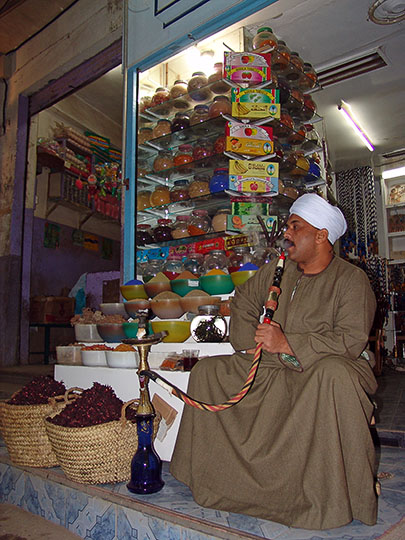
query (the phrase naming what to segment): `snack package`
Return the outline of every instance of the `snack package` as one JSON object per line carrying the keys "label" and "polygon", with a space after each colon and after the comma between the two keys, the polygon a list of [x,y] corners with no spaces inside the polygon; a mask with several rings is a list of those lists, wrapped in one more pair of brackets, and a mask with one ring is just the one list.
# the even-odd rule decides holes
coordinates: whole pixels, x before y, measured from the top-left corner
{"label": "snack package", "polygon": [[[243,232],[243,233],[262,230],[261,226],[257,218],[257,215],[227,215],[227,231],[232,232]],[[269,232],[272,230],[273,226],[277,224],[277,216],[270,216],[262,215],[263,221],[266,228]]]}
{"label": "snack package", "polygon": [[231,121],[226,124],[226,128],[225,132],[226,136],[226,151],[236,152],[241,154],[256,155],[268,155],[274,153],[273,134],[273,129],[270,127],[258,126]]}
{"label": "snack package", "polygon": [[235,191],[247,193],[265,193],[268,195],[274,196],[279,193],[278,178],[279,168],[278,163],[264,162],[244,160],[229,160],[229,188]]}
{"label": "snack package", "polygon": [[273,118],[280,118],[279,90],[275,89],[236,88],[232,88],[231,92],[232,112],[233,117],[241,118],[258,119],[270,117]]}
{"label": "snack package", "polygon": [[267,81],[271,80],[271,54],[265,54],[246,52],[224,52],[224,78],[239,84],[244,83],[251,85],[257,85]]}

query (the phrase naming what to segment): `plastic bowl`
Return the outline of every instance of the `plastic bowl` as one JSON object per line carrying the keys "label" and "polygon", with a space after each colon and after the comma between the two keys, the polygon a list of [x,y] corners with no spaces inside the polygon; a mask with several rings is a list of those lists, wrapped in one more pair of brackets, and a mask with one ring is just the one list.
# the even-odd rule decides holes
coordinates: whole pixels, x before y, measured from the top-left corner
{"label": "plastic bowl", "polygon": [[243,284],[255,274],[257,270],[244,270],[246,271],[241,270],[241,271],[234,272],[230,274],[230,275],[235,287]]}
{"label": "plastic bowl", "polygon": [[108,367],[115,368],[137,368],[139,364],[139,359],[138,354],[134,351],[106,351],[106,355],[107,363]]}
{"label": "plastic bowl", "polygon": [[230,275],[228,274],[214,274],[212,275],[206,275],[200,277],[200,283],[202,290],[210,294],[215,295],[226,294],[231,293],[234,289],[234,284]]}
{"label": "plastic bowl", "polygon": [[123,328],[123,323],[102,323],[97,325],[97,329],[103,341],[110,343],[114,343],[119,342],[126,338]]}
{"label": "plastic bowl", "polygon": [[135,285],[124,285],[120,286],[120,290],[123,297],[127,300],[131,300],[140,298],[145,299],[149,298],[148,297],[147,293],[145,291],[144,284],[139,284]]}
{"label": "plastic bowl", "polygon": [[191,336],[190,329],[190,321],[176,321],[164,320],[162,321],[152,321],[151,324],[153,333],[158,333],[163,331],[167,331],[168,335],[163,338],[163,342],[170,343],[180,343],[185,341]]}
{"label": "plastic bowl", "polygon": [[173,319],[181,317],[185,313],[180,303],[180,298],[165,298],[167,299],[151,300],[151,309],[154,314],[161,319]]}
{"label": "plastic bowl", "polygon": [[185,312],[197,314],[198,312],[198,307],[202,305],[214,304],[218,304],[222,301],[219,297],[211,296],[187,296],[181,298],[180,301],[181,306]]}
{"label": "plastic bowl", "polygon": [[158,294],[162,292],[169,291],[171,291],[171,287],[169,279],[168,281],[150,281],[144,284],[145,291],[148,297],[152,298]]}
{"label": "plastic bowl", "polygon": [[74,326],[75,334],[75,338],[77,342],[81,342],[88,343],[86,342],[95,343],[99,343],[103,341],[103,340],[97,329],[97,324],[75,324]]}
{"label": "plastic bowl", "polygon": [[124,303],[101,303],[100,306],[100,310],[106,315],[120,315],[126,319],[128,318],[128,314],[126,310],[125,311]]}
{"label": "plastic bowl", "polygon": [[171,285],[172,291],[180,296],[184,296],[191,291],[196,290],[201,290],[198,277],[194,279],[175,279],[171,281]]}
{"label": "plastic bowl", "polygon": [[138,312],[146,310],[150,308],[150,301],[146,299],[135,299],[137,300],[133,300],[125,302],[124,305],[126,312],[129,316],[133,318],[137,318],[138,316]]}
{"label": "plastic bowl", "polygon": [[81,354],[82,364],[89,367],[95,367],[102,366],[107,367],[106,350],[81,350]]}
{"label": "plastic bowl", "polygon": [[122,324],[126,338],[137,338],[137,334],[139,326],[137,322],[126,322]]}

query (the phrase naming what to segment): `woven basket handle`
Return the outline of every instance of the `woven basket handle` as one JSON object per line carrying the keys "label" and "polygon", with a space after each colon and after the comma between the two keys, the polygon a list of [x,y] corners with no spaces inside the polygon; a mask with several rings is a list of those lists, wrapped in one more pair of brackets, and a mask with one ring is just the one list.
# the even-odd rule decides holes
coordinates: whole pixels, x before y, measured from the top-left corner
{"label": "woven basket handle", "polygon": [[[78,387],[73,387],[66,390],[65,394],[56,396],[49,398],[49,402],[52,406],[56,406],[56,404],[63,401],[67,403],[77,396],[74,396],[74,391],[80,392],[80,394],[84,390]],[[70,394],[72,394],[70,398],[69,399]]]}
{"label": "woven basket handle", "polygon": [[137,398],[138,399],[133,399],[126,402],[122,405],[121,412],[121,416],[120,421],[122,425],[125,425],[126,419],[126,408],[134,403],[139,403],[139,399]]}

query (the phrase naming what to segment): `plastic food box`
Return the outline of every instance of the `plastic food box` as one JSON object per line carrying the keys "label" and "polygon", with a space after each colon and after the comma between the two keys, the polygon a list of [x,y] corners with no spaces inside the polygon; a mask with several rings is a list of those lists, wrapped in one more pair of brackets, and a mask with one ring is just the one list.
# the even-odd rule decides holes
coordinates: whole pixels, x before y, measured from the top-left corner
{"label": "plastic food box", "polygon": [[56,359],[58,364],[71,365],[82,365],[81,354],[81,345],[69,345],[67,346],[56,346]]}

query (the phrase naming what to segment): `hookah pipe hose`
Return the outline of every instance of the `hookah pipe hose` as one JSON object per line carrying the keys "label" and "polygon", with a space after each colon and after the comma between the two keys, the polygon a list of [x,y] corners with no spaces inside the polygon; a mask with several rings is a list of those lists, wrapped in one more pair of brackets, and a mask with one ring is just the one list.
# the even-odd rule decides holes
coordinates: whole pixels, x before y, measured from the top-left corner
{"label": "hookah pipe hose", "polygon": [[[211,412],[216,412],[224,410],[231,407],[242,400],[252,386],[260,362],[262,349],[262,343],[258,343],[256,346],[253,360],[245,383],[240,392],[235,395],[225,402],[221,404],[209,404],[194,399],[155,372],[148,370],[143,370],[140,374],[148,377],[187,404],[199,409]],[[266,309],[263,323],[270,324],[272,320],[274,313],[277,308],[281,280],[284,271],[285,255],[283,251],[279,258],[275,271],[273,282],[269,290],[269,295],[265,307]]]}

